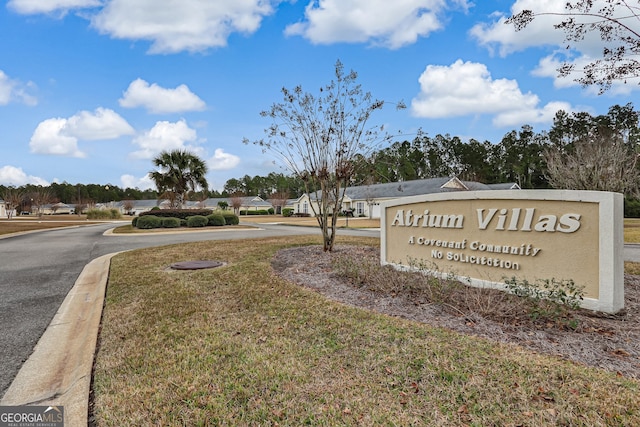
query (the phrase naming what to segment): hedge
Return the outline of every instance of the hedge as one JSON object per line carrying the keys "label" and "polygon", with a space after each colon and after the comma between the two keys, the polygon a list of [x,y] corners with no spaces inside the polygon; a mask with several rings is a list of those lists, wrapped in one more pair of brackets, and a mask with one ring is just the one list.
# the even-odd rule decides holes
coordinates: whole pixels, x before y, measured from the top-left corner
{"label": "hedge", "polygon": [[624,218],[640,218],[640,200],[631,198],[625,198],[624,203]]}
{"label": "hedge", "polygon": [[187,227],[193,228],[194,227],[203,227],[207,226],[208,222],[208,218],[206,216],[198,215],[193,215],[186,218],[187,222]]}
{"label": "hedge", "polygon": [[108,220],[111,219],[121,219],[121,215],[120,210],[113,208],[107,210],[95,209],[91,209],[87,211],[87,219],[93,219],[91,220],[102,219]]}
{"label": "hedge", "polygon": [[153,215],[159,217],[172,217],[182,219],[186,219],[190,216],[205,216],[212,214],[214,210],[208,209],[157,209],[159,210],[148,211],[140,213],[140,217],[147,215]]}
{"label": "hedge", "polygon": [[181,224],[181,220],[178,218],[162,218],[161,221],[161,226],[164,228],[179,228]]}
{"label": "hedge", "polygon": [[224,217],[226,225],[238,225],[239,223],[239,217],[233,213],[232,212],[228,212],[224,211],[226,212],[222,212],[222,216]]}
{"label": "hedge", "polygon": [[226,225],[226,221],[223,215],[219,213],[215,213],[207,216],[209,226],[222,226]]}
{"label": "hedge", "polygon": [[240,216],[255,215],[268,215],[270,211],[262,209],[264,210],[241,210],[240,212]]}
{"label": "hedge", "polygon": [[161,225],[161,218],[151,215],[144,215],[146,216],[139,217],[136,226],[140,229],[148,229],[159,228]]}

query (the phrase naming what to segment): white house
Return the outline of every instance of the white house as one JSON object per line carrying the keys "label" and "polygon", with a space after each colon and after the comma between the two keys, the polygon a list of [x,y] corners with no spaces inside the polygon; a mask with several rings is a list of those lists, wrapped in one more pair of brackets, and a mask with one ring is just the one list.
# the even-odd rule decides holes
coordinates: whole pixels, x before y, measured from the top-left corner
{"label": "white house", "polygon": [[[349,211],[356,217],[380,218],[380,202],[409,196],[456,191],[471,191],[505,189],[521,189],[516,183],[494,184],[489,185],[476,182],[462,181],[457,178],[433,178],[418,180],[347,187],[341,205],[341,212]],[[309,214],[313,216],[313,210],[311,206],[313,204],[316,211],[318,211],[318,204],[319,192],[309,195],[304,195],[287,206],[293,208],[295,213]]]}

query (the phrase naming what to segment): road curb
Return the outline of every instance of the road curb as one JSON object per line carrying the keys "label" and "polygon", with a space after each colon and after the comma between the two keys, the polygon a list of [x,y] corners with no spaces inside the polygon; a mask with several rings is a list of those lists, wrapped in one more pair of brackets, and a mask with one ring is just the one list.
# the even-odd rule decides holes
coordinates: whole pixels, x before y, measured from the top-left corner
{"label": "road curb", "polygon": [[87,425],[88,413],[88,403],[93,363],[104,301],[110,263],[111,258],[121,252],[118,252],[102,256],[93,260],[84,268],[44,333],[36,345],[33,352],[22,367],[0,402],[3,406],[36,405],[65,406],[65,425],[74,426]]}

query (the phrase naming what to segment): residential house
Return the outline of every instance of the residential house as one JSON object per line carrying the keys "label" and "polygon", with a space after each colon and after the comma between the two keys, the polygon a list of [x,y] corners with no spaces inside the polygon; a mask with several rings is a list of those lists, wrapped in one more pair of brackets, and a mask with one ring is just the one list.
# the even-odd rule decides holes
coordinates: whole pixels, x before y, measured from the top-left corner
{"label": "residential house", "polygon": [[[467,191],[520,189],[519,185],[512,183],[488,185],[476,182],[463,181],[453,176],[453,178],[433,178],[418,180],[347,187],[341,206],[342,213],[348,212],[357,217],[381,218],[380,202],[404,197],[436,193],[459,191]],[[311,195],[304,195],[291,204],[295,213],[306,213],[313,215],[312,203],[318,212],[319,192]]]}
{"label": "residential house", "polygon": [[[247,196],[243,197],[238,197],[241,203],[238,212],[251,211],[257,211],[273,209],[272,204],[264,200],[258,196]],[[227,210],[233,210],[232,202],[231,198],[210,198],[205,200],[205,207],[212,210],[221,209],[220,203],[226,203],[227,207]]]}
{"label": "residential house", "polygon": [[[140,213],[149,211],[155,207],[162,209],[169,209],[169,202],[165,200],[154,200],[140,200],[111,202],[109,203],[96,205],[96,209],[105,209],[118,208],[122,214],[140,215]],[[184,205],[184,209],[205,209],[218,210],[222,209],[219,203],[226,203],[228,210],[233,210],[232,204],[230,198],[209,198],[203,201],[187,201]],[[250,196],[248,197],[240,197],[241,203],[239,211],[252,211],[267,210],[273,208],[273,206],[258,196]],[[131,209],[125,209],[125,203],[132,203]]]}

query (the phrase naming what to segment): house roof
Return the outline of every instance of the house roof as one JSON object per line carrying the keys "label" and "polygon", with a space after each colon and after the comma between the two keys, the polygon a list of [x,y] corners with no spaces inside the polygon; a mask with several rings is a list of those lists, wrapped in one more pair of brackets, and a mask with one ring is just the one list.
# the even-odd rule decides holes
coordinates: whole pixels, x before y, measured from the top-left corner
{"label": "house roof", "polygon": [[488,189],[497,190],[519,190],[522,188],[516,183],[500,183],[498,184],[489,184],[486,186],[490,188]]}
{"label": "house roof", "polygon": [[[345,191],[345,198],[353,200],[382,199],[388,199],[426,194],[444,192],[468,190],[468,184],[456,178],[442,177],[391,183],[386,183],[347,187]],[[312,195],[312,199],[317,199],[317,195]]]}
{"label": "house roof", "polygon": [[[254,207],[259,208],[263,207],[268,209],[272,207],[272,204],[264,200],[258,196],[247,196],[239,198],[242,200],[242,207]],[[205,201],[207,207],[217,207],[219,202],[226,202],[230,207],[231,205],[230,198],[210,198]]]}

